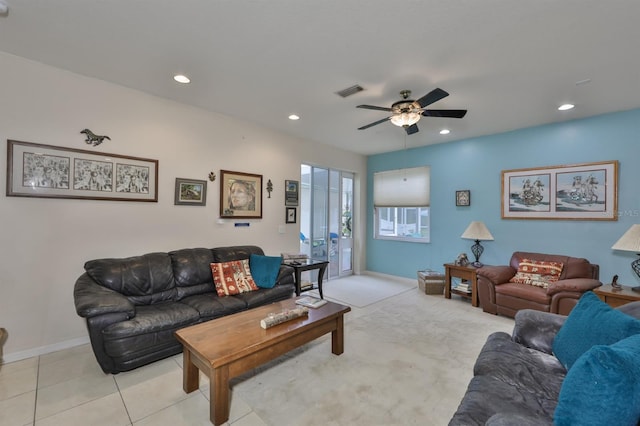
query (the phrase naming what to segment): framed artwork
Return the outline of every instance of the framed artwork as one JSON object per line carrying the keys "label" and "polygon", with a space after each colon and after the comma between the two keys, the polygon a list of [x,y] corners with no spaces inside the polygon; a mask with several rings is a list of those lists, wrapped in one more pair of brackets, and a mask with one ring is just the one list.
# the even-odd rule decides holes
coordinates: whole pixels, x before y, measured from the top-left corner
{"label": "framed artwork", "polygon": [[286,223],[296,223],[297,221],[297,209],[294,207],[286,207]]}
{"label": "framed artwork", "polygon": [[299,203],[299,181],[293,180],[285,180],[285,206],[292,206],[297,207]]}
{"label": "framed artwork", "polygon": [[456,206],[470,206],[470,190],[458,190],[460,191],[456,191]]}
{"label": "framed artwork", "polygon": [[221,170],[220,189],[220,218],[262,218],[262,175],[253,174],[223,170]]}
{"label": "framed artwork", "polygon": [[617,220],[617,161],[602,162],[524,169],[519,169],[502,171],[502,184],[501,210],[503,219],[547,219],[598,220],[613,221]]}
{"label": "framed artwork", "polygon": [[127,201],[157,202],[158,160],[142,158],[33,143],[8,140],[7,147],[7,196]]}
{"label": "framed artwork", "polygon": [[207,182],[204,180],[196,180],[192,179],[176,178],[175,185],[174,205],[189,205],[206,206],[206,198]]}

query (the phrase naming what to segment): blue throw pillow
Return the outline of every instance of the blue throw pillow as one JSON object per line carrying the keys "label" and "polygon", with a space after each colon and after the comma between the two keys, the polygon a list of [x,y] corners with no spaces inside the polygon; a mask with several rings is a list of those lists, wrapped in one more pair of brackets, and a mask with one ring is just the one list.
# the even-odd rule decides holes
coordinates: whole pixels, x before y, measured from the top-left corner
{"label": "blue throw pillow", "polygon": [[279,272],[282,261],[281,257],[277,256],[266,256],[251,254],[249,264],[250,262],[250,271],[257,286],[263,288],[271,288],[275,285]]}
{"label": "blue throw pillow", "polygon": [[585,292],[555,337],[552,348],[554,354],[568,371],[579,357],[595,345],[610,345],[630,336],[640,333],[640,321],[630,316],[612,308],[602,301],[592,292]]}
{"label": "blue throw pillow", "polygon": [[632,336],[610,346],[600,345],[594,346],[578,359],[568,373],[562,385],[557,406],[554,415],[554,424],[558,426],[581,425],[579,426],[597,425],[636,426],[640,420],[640,334]]}

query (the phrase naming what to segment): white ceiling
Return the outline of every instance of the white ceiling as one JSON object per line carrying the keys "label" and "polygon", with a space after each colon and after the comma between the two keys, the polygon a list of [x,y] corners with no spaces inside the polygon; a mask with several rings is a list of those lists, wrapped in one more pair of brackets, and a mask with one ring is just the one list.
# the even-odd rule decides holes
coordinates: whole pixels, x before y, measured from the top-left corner
{"label": "white ceiling", "polygon": [[[0,50],[47,64],[232,116],[239,116],[295,136],[369,154],[450,141],[640,107],[640,55],[637,48],[640,37],[640,1],[636,0],[149,0],[2,0],[10,6],[8,15],[0,17]],[[405,137],[405,131],[387,122],[360,132],[357,128],[386,116],[386,112],[356,109],[356,105],[369,104],[388,107],[399,98],[399,90],[410,89],[415,100],[438,86],[451,94],[430,107],[437,109],[469,109],[464,119],[422,117],[419,133]],[[343,99],[335,92],[358,83],[367,90]],[[190,76],[192,83],[179,86],[171,77],[178,72]],[[555,108],[565,102],[575,103],[576,109],[561,113]],[[291,112],[302,116],[295,122],[287,119]],[[452,131],[447,137],[438,133],[445,126]]]}

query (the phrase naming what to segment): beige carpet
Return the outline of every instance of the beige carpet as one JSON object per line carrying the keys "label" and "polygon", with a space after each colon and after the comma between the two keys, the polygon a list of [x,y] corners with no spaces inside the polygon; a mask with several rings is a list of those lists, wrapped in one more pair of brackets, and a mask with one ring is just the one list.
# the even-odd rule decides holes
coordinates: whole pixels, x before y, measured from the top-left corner
{"label": "beige carpet", "polygon": [[[376,275],[354,275],[344,278],[327,281],[323,283],[323,295],[326,299],[354,307],[362,308],[402,293],[408,291],[415,289],[417,283],[406,279],[400,279],[393,277],[384,277]],[[308,292],[309,295],[319,297],[319,293],[317,289]]]}
{"label": "beige carpet", "polygon": [[[488,335],[495,331],[512,332],[513,319],[483,313],[481,309],[471,307],[469,302],[455,296],[451,300],[418,292],[417,285],[373,304],[367,295],[378,290],[359,291],[363,300],[351,300],[353,310],[345,316],[345,352],[339,356],[332,355],[330,336],[325,336],[270,363],[232,381],[232,396],[236,402],[249,405],[265,425],[446,425],[456,409],[472,376],[473,364]],[[373,287],[380,278],[365,277]]]}

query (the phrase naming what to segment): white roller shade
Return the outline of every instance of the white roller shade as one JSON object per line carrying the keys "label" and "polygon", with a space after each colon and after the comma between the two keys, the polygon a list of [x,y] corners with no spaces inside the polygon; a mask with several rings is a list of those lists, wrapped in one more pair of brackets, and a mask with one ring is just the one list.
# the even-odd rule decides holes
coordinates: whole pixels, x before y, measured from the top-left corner
{"label": "white roller shade", "polygon": [[374,173],[373,181],[373,198],[375,207],[425,207],[430,205],[430,167],[426,166],[413,168],[392,170]]}

